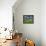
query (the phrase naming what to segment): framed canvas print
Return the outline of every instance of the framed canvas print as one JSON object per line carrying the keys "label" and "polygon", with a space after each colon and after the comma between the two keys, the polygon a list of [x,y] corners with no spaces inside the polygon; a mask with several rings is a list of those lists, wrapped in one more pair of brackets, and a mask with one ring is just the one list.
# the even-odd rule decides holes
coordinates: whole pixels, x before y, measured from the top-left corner
{"label": "framed canvas print", "polygon": [[34,15],[23,15],[23,24],[33,24],[34,22]]}

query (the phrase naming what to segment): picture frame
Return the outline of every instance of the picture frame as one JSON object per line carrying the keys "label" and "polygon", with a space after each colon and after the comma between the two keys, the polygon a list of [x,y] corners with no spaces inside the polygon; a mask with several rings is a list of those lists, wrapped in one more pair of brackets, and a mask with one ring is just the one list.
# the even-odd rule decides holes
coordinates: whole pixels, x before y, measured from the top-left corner
{"label": "picture frame", "polygon": [[34,15],[23,15],[23,24],[34,24]]}

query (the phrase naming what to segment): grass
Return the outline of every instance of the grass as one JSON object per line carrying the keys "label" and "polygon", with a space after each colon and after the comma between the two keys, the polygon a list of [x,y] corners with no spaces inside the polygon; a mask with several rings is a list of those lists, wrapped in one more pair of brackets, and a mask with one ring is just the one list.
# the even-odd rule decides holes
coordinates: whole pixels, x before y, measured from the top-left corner
{"label": "grass", "polygon": [[22,21],[24,22],[22,23],[27,24],[32,24],[33,23],[32,19],[26,19]]}

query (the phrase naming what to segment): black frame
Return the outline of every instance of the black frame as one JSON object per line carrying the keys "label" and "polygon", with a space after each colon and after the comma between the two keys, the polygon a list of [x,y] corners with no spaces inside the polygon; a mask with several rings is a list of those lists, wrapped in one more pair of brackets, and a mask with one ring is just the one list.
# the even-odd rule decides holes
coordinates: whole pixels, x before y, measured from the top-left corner
{"label": "black frame", "polygon": [[34,15],[23,15],[23,24],[34,24]]}

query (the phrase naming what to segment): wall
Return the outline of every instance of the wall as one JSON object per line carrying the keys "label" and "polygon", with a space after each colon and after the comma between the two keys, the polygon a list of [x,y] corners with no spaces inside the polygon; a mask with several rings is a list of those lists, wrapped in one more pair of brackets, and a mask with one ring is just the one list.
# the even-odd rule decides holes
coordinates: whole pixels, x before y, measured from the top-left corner
{"label": "wall", "polygon": [[[0,0],[0,26],[3,26],[4,27],[12,28],[12,7],[14,3],[16,4],[15,2],[16,2],[16,0]],[[34,14],[32,13],[33,11],[31,12],[30,9],[29,10],[27,10],[28,8],[27,6],[24,6],[22,7],[22,5],[18,5],[21,6],[22,8],[21,8],[21,11],[19,12],[18,11],[20,8],[16,8],[16,6],[14,7],[15,8],[14,10],[16,11],[14,13],[17,13],[18,12],[19,13],[18,15],[19,15],[19,17],[17,17],[19,19],[16,21],[17,24],[18,24],[18,26],[16,25],[16,27],[18,31],[23,32],[25,36],[27,36],[26,33],[28,32],[28,34],[32,34],[31,36],[31,40],[33,37],[34,36],[35,39],[36,36],[34,36],[34,34],[31,33],[36,32],[36,31],[32,31],[32,27],[31,27],[33,25],[29,24],[28,25],[27,24],[25,25],[25,24],[24,25],[22,20],[23,20],[23,17],[21,16],[20,15],[23,15],[23,14]],[[41,39],[42,40],[42,46],[46,46],[46,0],[42,0],[41,4],[42,3],[42,14],[41,14],[42,16],[41,16],[41,26],[42,28],[41,28],[42,30],[41,30],[41,37],[42,39]],[[31,8],[31,6],[30,5],[32,5],[30,3],[29,8]],[[27,5],[24,2],[23,5]],[[27,13],[24,13],[24,11],[26,11]],[[33,0],[33,2],[36,2]],[[29,1],[26,1],[26,2],[29,2]],[[26,9],[26,10],[23,10],[23,9]],[[34,40],[36,41],[37,39]],[[17,23],[19,21],[19,23]],[[35,28],[35,30],[37,29]],[[27,31],[27,29],[29,30]],[[36,1],[39,4],[38,2]],[[14,14],[17,15],[17,14]],[[17,6],[17,7],[19,7]],[[16,18],[15,19],[16,20]],[[21,24],[19,25],[19,24]],[[19,26],[19,28],[18,27]],[[28,28],[28,27],[30,27]],[[25,2],[25,1],[24,1]],[[32,2],[32,1],[31,2]],[[21,2],[22,3],[22,2]],[[29,3],[28,3],[29,4]],[[35,5],[35,4],[34,4]],[[33,6],[32,6],[33,7]],[[37,7],[37,6],[36,7]],[[39,7],[39,6],[38,6]],[[27,11],[26,11],[27,10]],[[28,11],[29,11],[29,12]],[[36,14],[35,14],[36,15]],[[35,26],[36,27],[36,26]],[[24,28],[25,27],[25,28]],[[30,29],[31,28],[31,29]],[[34,28],[33,28],[34,29]],[[26,31],[25,31],[26,30]],[[40,30],[39,30],[40,31]],[[29,31],[29,32],[28,31]],[[40,38],[40,37],[39,38]]]}
{"label": "wall", "polygon": [[41,19],[41,34],[42,46],[46,46],[46,0],[42,0],[41,3],[41,16],[42,14]]}
{"label": "wall", "polygon": [[[40,35],[41,31],[41,13],[40,15],[41,11],[41,1],[39,0],[24,0],[20,3],[21,4],[16,7],[14,4],[15,7],[13,7],[13,10],[15,22],[14,21],[15,25],[15,28],[19,31],[17,32],[22,32],[25,39],[26,38],[31,39],[35,41],[36,45],[37,46],[41,46],[41,33]],[[34,15],[34,24],[23,24],[23,15]]]}
{"label": "wall", "polygon": [[12,8],[13,4],[17,1],[15,0],[0,0],[0,27],[6,27],[10,29],[12,28]]}

